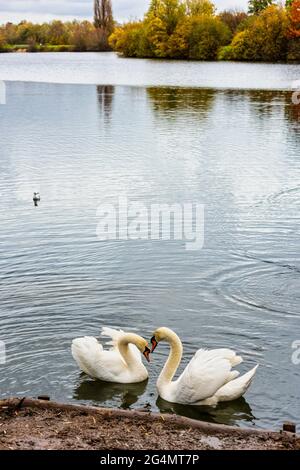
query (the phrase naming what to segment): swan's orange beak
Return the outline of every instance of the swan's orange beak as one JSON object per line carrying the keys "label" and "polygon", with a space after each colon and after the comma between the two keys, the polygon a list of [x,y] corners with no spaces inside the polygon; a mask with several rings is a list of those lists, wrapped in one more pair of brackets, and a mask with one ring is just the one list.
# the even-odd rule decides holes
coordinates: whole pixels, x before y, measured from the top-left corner
{"label": "swan's orange beak", "polygon": [[147,347],[146,347],[144,352],[143,353],[144,356],[149,363],[150,361],[150,349]]}
{"label": "swan's orange beak", "polygon": [[151,348],[151,353],[153,353],[156,348],[158,344],[158,343],[154,335],[151,339],[152,349]]}

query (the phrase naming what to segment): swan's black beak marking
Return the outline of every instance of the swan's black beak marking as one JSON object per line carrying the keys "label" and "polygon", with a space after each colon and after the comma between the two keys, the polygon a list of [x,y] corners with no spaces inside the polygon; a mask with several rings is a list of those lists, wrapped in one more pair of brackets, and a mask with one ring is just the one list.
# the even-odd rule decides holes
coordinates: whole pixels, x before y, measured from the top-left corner
{"label": "swan's black beak marking", "polygon": [[150,349],[147,347],[146,347],[144,352],[143,353],[144,356],[149,363],[150,361]]}
{"label": "swan's black beak marking", "polygon": [[151,348],[151,353],[153,353],[156,348],[158,344],[158,343],[154,335],[151,339],[152,349]]}

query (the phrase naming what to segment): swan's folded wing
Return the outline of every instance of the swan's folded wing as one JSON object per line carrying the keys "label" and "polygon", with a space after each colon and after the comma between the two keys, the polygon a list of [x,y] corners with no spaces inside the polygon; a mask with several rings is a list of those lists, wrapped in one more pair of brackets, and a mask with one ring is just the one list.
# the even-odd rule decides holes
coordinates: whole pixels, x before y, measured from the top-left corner
{"label": "swan's folded wing", "polygon": [[117,349],[117,344],[120,338],[122,338],[124,335],[125,334],[123,330],[117,330],[107,327],[103,327],[101,331],[101,336],[111,338],[111,341],[110,341],[105,344],[113,346],[112,347],[112,349]]}
{"label": "swan's folded wing", "polygon": [[[243,361],[242,357],[238,356],[234,350],[223,348],[221,349],[216,349],[209,351],[207,352],[209,352],[211,356],[219,356],[225,359],[229,360],[232,366],[236,366],[242,363]],[[200,350],[196,352],[195,356],[202,353],[203,351],[201,348]]]}
{"label": "swan's folded wing", "polygon": [[223,355],[215,352],[219,350],[206,351],[208,350],[199,350],[192,359],[176,382],[176,393],[179,403],[188,403],[192,404],[213,396],[219,388],[223,386],[227,381],[230,375],[232,363]]}
{"label": "swan's folded wing", "polygon": [[233,380],[221,387],[216,394],[216,396],[220,402],[225,401],[231,401],[236,399],[244,395],[250,386],[252,382],[256,372],[258,365],[245,374],[240,377]]}
{"label": "swan's folded wing", "polygon": [[100,379],[104,381],[114,381],[124,369],[124,362],[117,349],[115,350],[104,351],[102,345],[93,337],[84,337],[73,340],[72,345],[72,354],[80,369],[87,374],[92,377]]}
{"label": "swan's folded wing", "polygon": [[89,375],[93,375],[93,369],[95,364],[102,360],[103,349],[102,345],[98,342],[96,338],[92,337],[84,337],[72,340],[72,354],[74,359],[77,363],[80,369],[84,372]]}

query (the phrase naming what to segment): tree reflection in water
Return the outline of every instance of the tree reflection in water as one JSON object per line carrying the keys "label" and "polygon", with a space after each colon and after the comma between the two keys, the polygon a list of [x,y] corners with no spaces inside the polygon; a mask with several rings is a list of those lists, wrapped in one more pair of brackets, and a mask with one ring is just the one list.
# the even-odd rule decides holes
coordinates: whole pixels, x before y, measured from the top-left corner
{"label": "tree reflection in water", "polygon": [[172,117],[177,118],[179,112],[197,114],[197,116],[205,118],[212,109],[216,96],[216,91],[212,89],[198,88],[177,88],[151,87],[146,90],[153,109],[161,116],[170,118]]}
{"label": "tree reflection in water", "polygon": [[98,86],[97,87],[97,97],[99,105],[100,112],[103,117],[105,122],[110,122],[113,106],[115,88],[114,86],[106,85],[100,85]]}

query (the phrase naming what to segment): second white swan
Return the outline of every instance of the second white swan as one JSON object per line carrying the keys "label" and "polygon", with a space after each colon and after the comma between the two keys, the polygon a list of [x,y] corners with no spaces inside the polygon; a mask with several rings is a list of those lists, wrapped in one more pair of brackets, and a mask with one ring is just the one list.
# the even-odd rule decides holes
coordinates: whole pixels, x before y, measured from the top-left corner
{"label": "second white swan", "polygon": [[203,349],[198,350],[184,371],[178,379],[173,382],[173,378],[181,362],[183,349],[182,344],[179,338],[173,331],[168,328],[163,327],[156,330],[151,340],[153,353],[159,341],[165,341],[169,343],[171,350],[167,361],[157,381],[157,387],[159,395],[165,400],[174,403],[194,405],[202,405],[215,406],[218,402],[232,401],[242,396],[248,389],[255,375],[258,365],[242,376],[238,378],[240,372],[230,370],[242,362],[242,358],[233,351],[228,349],[203,350]]}
{"label": "second white swan", "polygon": [[135,383],[142,382],[148,378],[148,372],[142,361],[141,352],[149,363],[150,350],[146,340],[140,336],[133,333],[126,333],[121,330],[118,331],[110,328],[103,327],[101,335],[109,337],[113,340],[108,343],[112,346],[110,350],[104,350],[101,344],[93,337],[86,337],[74,339],[72,343],[72,355],[81,370],[91,377],[107,382],[122,383]]}

